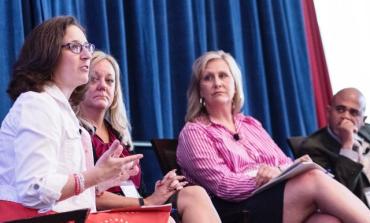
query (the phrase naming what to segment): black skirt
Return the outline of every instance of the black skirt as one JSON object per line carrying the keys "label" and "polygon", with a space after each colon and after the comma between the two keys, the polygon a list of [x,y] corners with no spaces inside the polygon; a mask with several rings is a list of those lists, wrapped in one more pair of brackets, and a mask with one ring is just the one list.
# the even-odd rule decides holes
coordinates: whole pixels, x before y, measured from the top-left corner
{"label": "black skirt", "polygon": [[248,210],[248,215],[251,222],[256,223],[281,223],[283,219],[284,188],[286,182],[282,182],[270,188],[247,199],[239,202],[234,202],[226,201],[222,199],[215,197],[212,198],[212,201],[221,218],[223,219],[223,222],[235,222],[229,214],[241,212],[241,210]]}

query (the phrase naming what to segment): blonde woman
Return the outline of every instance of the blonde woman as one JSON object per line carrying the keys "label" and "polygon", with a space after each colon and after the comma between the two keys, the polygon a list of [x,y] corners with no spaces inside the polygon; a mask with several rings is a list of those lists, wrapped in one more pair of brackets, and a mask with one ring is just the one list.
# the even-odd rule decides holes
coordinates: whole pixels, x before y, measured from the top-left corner
{"label": "blonde woman", "polygon": [[[115,139],[118,139],[125,148],[121,156],[128,156],[132,147],[132,142],[130,132],[130,125],[128,121],[121,91],[120,76],[120,71],[117,61],[111,56],[100,51],[96,51],[93,55],[91,62],[90,80],[86,87],[76,94],[75,98],[83,100],[76,106],[75,110],[82,123],[90,131],[95,154],[97,158],[104,154]],[[98,208],[110,208],[126,206],[149,205],[157,205],[172,202],[173,206],[177,207],[178,213],[183,222],[221,222],[205,190],[198,186],[192,186],[184,187],[187,182],[183,181],[184,177],[176,175],[175,171],[171,171],[166,174],[162,180],[157,181],[154,193],[143,199],[130,198],[122,196],[121,188],[117,187],[112,188],[97,199]],[[135,187],[139,189],[141,184],[140,179],[140,173],[130,178]]]}
{"label": "blonde woman", "polygon": [[177,151],[177,159],[187,180],[193,183],[201,185],[214,196],[212,199],[220,214],[227,210],[250,209],[253,222],[285,222],[335,222],[360,223],[370,222],[370,212],[364,204],[348,190],[336,181],[320,171],[313,170],[300,175],[253,196],[250,194],[256,189],[280,173],[280,169],[289,166],[292,162],[274,142],[258,121],[252,117],[240,113],[244,100],[241,72],[233,57],[229,54],[222,51],[210,51],[201,56],[194,62],[191,81],[188,92],[188,110],[186,116],[187,123],[180,133]]}

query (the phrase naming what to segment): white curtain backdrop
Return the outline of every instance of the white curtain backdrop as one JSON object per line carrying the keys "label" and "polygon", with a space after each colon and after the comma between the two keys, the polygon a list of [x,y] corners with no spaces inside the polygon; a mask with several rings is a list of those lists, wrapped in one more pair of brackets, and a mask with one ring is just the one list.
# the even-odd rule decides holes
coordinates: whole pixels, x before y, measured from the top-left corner
{"label": "white curtain backdrop", "polygon": [[346,87],[355,87],[362,91],[367,100],[367,110],[366,114],[370,117],[370,27],[370,0],[314,0],[320,30],[329,71],[333,92],[335,93],[339,90]]}

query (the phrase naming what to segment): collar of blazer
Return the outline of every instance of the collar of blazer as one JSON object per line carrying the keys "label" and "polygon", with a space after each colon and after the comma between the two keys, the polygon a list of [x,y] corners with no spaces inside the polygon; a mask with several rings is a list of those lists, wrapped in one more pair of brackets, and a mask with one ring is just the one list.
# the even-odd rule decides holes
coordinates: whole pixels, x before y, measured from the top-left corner
{"label": "collar of blazer", "polygon": [[358,134],[362,137],[368,142],[370,142],[370,124],[366,123],[365,124],[365,125],[361,127],[361,128]]}

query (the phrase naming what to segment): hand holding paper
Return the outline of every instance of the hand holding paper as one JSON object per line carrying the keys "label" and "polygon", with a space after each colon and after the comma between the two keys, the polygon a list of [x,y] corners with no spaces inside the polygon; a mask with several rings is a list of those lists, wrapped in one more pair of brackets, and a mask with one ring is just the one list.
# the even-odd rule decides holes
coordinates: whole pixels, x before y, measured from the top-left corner
{"label": "hand holding paper", "polygon": [[276,177],[271,179],[270,181],[258,188],[254,191],[253,190],[252,195],[256,194],[269,188],[278,183],[291,178],[302,173],[313,169],[317,169],[321,170],[326,173],[327,171],[317,164],[311,161],[312,160],[308,157],[310,156],[303,156],[295,161],[293,164],[283,171]]}

